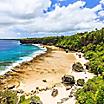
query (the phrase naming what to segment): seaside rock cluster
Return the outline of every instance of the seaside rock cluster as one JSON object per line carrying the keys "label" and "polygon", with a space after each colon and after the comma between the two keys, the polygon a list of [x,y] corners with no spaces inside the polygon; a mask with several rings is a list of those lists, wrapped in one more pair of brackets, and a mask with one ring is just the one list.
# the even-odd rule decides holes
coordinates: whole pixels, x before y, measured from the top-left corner
{"label": "seaside rock cluster", "polygon": [[72,65],[72,70],[79,72],[83,72],[84,70],[84,69],[81,63],[79,62],[77,62]]}
{"label": "seaside rock cluster", "polygon": [[75,84],[75,81],[74,76],[70,75],[64,75],[62,78],[62,83],[67,84],[65,85]]}
{"label": "seaside rock cluster", "polygon": [[83,79],[78,79],[77,82],[78,87],[79,86],[83,86],[85,82],[85,80]]}

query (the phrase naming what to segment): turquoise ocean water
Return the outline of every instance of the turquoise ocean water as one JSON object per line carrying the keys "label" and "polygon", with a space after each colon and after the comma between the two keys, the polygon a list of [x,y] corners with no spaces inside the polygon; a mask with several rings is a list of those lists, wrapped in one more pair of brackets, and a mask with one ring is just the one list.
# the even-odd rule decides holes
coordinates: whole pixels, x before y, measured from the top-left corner
{"label": "turquoise ocean water", "polygon": [[29,45],[23,44],[25,45],[20,44],[19,41],[15,40],[0,40],[0,74],[3,74],[9,70],[11,70],[9,69],[19,64],[20,63],[24,62],[25,61],[29,61],[33,59],[33,57],[35,57],[37,55],[45,52],[45,49],[42,48],[36,45],[37,46],[33,45]]}

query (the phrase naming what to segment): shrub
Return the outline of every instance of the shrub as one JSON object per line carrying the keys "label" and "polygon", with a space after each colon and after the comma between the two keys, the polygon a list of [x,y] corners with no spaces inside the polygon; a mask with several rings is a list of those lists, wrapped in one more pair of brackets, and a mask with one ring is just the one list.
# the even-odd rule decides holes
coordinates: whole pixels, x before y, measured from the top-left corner
{"label": "shrub", "polygon": [[14,91],[8,90],[4,90],[6,91],[0,91],[0,104],[16,104],[18,101],[17,93]]}
{"label": "shrub", "polygon": [[25,101],[25,95],[22,95],[20,98],[20,103],[24,101]]}

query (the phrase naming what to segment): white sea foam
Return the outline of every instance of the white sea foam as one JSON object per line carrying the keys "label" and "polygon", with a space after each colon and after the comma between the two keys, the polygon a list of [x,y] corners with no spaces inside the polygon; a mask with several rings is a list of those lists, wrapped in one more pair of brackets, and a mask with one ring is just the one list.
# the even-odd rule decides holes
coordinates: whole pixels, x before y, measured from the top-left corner
{"label": "white sea foam", "polygon": [[6,67],[6,70],[2,70],[0,71],[0,75],[4,75],[6,72],[11,71],[13,70],[11,70],[13,67],[20,66],[21,63],[25,62],[30,61],[35,57],[42,54],[46,53],[47,50],[48,49],[38,44],[32,44],[35,46],[39,47],[41,50],[36,51],[29,55],[24,57],[20,57],[20,60],[16,61],[16,62],[11,64],[11,66]]}

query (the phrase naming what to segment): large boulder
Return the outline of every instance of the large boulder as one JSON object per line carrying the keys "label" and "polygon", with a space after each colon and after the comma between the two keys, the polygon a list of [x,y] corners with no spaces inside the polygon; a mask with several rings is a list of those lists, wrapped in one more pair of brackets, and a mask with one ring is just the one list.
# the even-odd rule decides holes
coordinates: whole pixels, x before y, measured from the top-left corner
{"label": "large boulder", "polygon": [[64,75],[62,78],[62,83],[67,84],[75,84],[75,81],[74,76],[70,75]]}
{"label": "large boulder", "polygon": [[72,65],[72,70],[79,72],[83,72],[84,70],[84,69],[81,63],[79,62],[77,62]]}
{"label": "large boulder", "polygon": [[85,80],[83,79],[78,79],[77,82],[78,87],[79,86],[83,86],[85,82]]}

